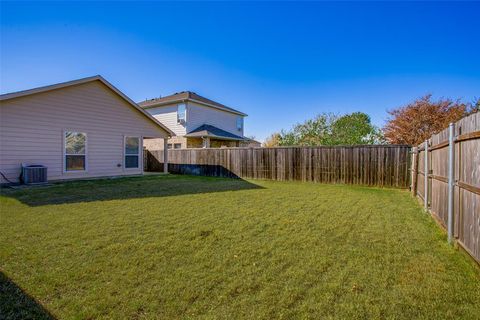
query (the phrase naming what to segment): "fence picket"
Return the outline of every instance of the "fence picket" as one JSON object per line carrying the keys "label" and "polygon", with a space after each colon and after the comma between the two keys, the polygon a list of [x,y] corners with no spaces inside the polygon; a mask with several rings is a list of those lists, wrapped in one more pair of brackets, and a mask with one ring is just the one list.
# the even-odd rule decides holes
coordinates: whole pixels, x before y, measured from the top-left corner
{"label": "fence picket", "polygon": [[[475,259],[480,263],[480,113],[476,112],[454,123],[454,147],[452,151],[453,155],[453,177],[449,177],[449,127],[429,138],[430,148],[424,143],[418,146],[416,154],[412,163],[412,170],[416,178],[412,184],[412,192],[427,203],[427,209],[446,230],[449,225],[449,216],[451,221],[449,236],[450,240],[454,237],[459,244]],[[430,173],[421,171],[422,166],[429,169]],[[449,181],[453,182],[453,190],[449,189]],[[425,184],[420,183],[424,178]]]}
{"label": "fence picket", "polygon": [[[410,180],[408,164],[410,147],[405,145],[388,145],[384,146],[350,146],[328,147],[288,147],[266,148],[224,148],[168,150],[168,165],[170,173],[206,175],[212,176],[267,179],[283,181],[289,181],[293,180],[307,182],[338,183],[407,188]],[[163,150],[146,151],[146,171],[161,171],[163,167]]]}

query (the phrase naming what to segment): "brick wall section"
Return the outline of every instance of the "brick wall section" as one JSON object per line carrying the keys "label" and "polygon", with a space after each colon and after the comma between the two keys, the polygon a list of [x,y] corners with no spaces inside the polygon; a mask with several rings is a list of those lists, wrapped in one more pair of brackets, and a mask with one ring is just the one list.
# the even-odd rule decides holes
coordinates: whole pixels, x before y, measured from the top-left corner
{"label": "brick wall section", "polygon": [[[163,139],[145,139],[144,142],[144,147],[148,150],[163,150],[164,143]],[[184,137],[180,137],[176,136],[176,137],[169,138],[167,143],[172,144],[172,145],[178,143],[182,144],[182,148],[186,148],[187,146],[187,139]]]}
{"label": "brick wall section", "polygon": [[[167,140],[169,144],[182,143],[182,149],[189,148],[203,148],[203,143],[201,138],[173,137]],[[238,147],[240,142],[236,141],[232,141],[212,139],[210,141],[210,148],[231,147]],[[163,139],[144,139],[144,147],[148,150],[163,150]]]}
{"label": "brick wall section", "polygon": [[211,148],[230,147],[237,147],[239,146],[239,142],[238,141],[234,141],[220,140],[211,139],[210,142],[210,146]]}

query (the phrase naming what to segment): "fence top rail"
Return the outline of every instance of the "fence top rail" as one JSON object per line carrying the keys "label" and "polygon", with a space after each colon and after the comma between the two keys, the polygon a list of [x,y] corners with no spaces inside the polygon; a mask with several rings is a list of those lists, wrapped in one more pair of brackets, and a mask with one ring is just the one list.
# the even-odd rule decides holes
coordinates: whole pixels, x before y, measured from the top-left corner
{"label": "fence top rail", "polygon": [[[454,143],[458,143],[464,141],[476,139],[480,139],[480,131],[474,131],[468,133],[459,135],[454,138]],[[429,142],[429,151],[433,151],[434,150],[443,148],[448,146],[449,145],[449,141],[447,140],[434,144],[430,141],[431,139],[427,142]],[[423,143],[419,145],[418,144],[417,150],[423,151],[425,149],[423,145],[425,144]]]}
{"label": "fence top rail", "polygon": [[411,145],[401,144],[392,144],[390,145],[387,144],[383,145],[346,145],[326,146],[322,145],[316,146],[287,146],[265,147],[231,147],[209,148],[197,148],[175,149],[168,149],[168,152],[173,152],[195,150],[229,150],[252,149],[259,149],[263,150],[270,149],[333,149],[356,148],[397,148],[401,147],[406,148],[411,148]]}
{"label": "fence top rail", "polygon": [[459,135],[456,139],[456,142],[464,141],[474,139],[479,139],[480,137],[480,131],[475,131],[468,133]]}
{"label": "fence top rail", "polygon": [[[478,138],[478,130],[480,123],[480,112],[476,112],[465,117],[455,122],[454,134],[457,138],[458,142],[465,140],[473,139]],[[449,135],[449,128],[448,126],[443,129],[431,135],[429,139],[428,138],[429,145],[437,145],[447,140]]]}

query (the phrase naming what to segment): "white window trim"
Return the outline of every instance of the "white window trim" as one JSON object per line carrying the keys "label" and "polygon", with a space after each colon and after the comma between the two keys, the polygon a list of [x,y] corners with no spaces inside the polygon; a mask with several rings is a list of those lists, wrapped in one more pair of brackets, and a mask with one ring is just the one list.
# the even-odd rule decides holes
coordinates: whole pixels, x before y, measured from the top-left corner
{"label": "white window trim", "polygon": [[[123,138],[123,157],[122,166],[124,171],[132,171],[141,170],[143,173],[143,136],[136,135],[132,134],[133,135],[124,135]],[[130,138],[138,138],[139,140],[139,145],[138,158],[139,156],[138,163],[138,167],[132,168],[127,168],[126,165],[126,155],[127,157],[126,150],[126,141],[127,137]],[[128,154],[131,155],[135,155],[133,154]]]}
{"label": "white window trim", "polygon": [[[242,131],[244,126],[244,121],[242,116],[237,116],[236,121],[236,127],[238,131]],[[240,128],[238,125],[240,122]]]}
{"label": "white window trim", "polygon": [[[62,162],[63,174],[79,174],[88,173],[88,134],[87,132],[83,130],[73,129],[64,129],[62,135]],[[67,157],[66,148],[66,133],[69,132],[76,132],[85,134],[85,169],[83,170],[67,170],[66,165],[66,155]]]}
{"label": "white window trim", "polygon": [[[186,126],[187,120],[187,103],[185,102],[181,102],[183,103],[178,103],[176,106],[176,120],[177,124]],[[184,105],[185,111],[184,113],[184,117],[183,124],[180,120],[179,122],[179,118],[178,114],[179,114],[178,110],[180,105]]]}

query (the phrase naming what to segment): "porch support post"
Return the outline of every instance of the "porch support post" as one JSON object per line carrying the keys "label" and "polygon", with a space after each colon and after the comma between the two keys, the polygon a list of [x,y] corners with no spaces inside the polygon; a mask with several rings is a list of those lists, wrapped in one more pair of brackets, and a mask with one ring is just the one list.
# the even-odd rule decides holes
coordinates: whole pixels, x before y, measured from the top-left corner
{"label": "porch support post", "polygon": [[163,172],[166,173],[168,173],[168,138],[165,138],[163,139],[164,143],[164,149],[163,158],[164,168]]}
{"label": "porch support post", "polygon": [[202,137],[203,143],[203,148],[209,148],[210,146],[210,137]]}
{"label": "porch support post", "polygon": [[454,207],[453,208],[454,202],[454,182],[455,184],[454,177],[454,153],[455,147],[454,136],[455,124],[450,122],[449,129],[449,149],[448,172],[448,229],[447,227],[448,233],[448,242],[451,244],[453,240],[453,226],[454,222],[453,221],[454,217],[453,213]]}

